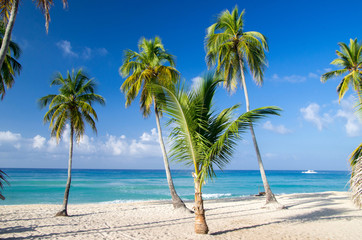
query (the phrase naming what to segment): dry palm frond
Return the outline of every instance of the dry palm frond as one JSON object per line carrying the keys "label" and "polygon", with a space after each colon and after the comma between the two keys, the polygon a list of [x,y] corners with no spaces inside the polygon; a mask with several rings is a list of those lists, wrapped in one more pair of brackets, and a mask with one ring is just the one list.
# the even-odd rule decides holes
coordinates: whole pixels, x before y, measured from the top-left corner
{"label": "dry palm frond", "polygon": [[352,170],[352,173],[350,183],[350,188],[352,195],[352,200],[357,207],[362,208],[362,156],[358,158]]}

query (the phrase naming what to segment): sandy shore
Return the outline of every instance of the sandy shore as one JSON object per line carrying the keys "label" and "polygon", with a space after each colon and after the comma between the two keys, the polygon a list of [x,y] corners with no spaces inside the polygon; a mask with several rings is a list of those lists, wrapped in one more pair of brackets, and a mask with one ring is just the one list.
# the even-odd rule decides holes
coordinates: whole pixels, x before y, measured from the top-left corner
{"label": "sandy shore", "polygon": [[[195,235],[193,231],[194,218],[193,214],[173,211],[172,206],[169,202],[148,202],[113,204],[90,204],[70,205],[68,211],[71,217],[53,217],[59,207],[58,205],[28,205],[0,206],[0,239],[7,239],[143,239],[339,239],[361,239],[362,233],[362,211],[355,208],[349,199],[349,194],[345,192],[325,192],[321,193],[280,195],[277,200],[289,208],[285,210],[276,210],[260,209],[264,202],[263,198],[257,197],[223,200],[213,200],[205,201],[206,215],[210,233],[204,236]],[[191,208],[192,202],[186,204]]]}

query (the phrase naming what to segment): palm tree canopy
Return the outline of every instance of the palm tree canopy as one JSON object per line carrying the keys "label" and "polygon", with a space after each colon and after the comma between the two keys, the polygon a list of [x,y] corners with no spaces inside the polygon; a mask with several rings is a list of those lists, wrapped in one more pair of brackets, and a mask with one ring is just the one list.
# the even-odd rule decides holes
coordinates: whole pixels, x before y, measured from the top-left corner
{"label": "palm tree canopy", "polygon": [[[10,42],[8,52],[6,56],[0,72],[0,93],[1,99],[2,101],[6,93],[6,89],[8,89],[12,87],[14,83],[15,76],[20,74],[20,72],[22,68],[21,64],[17,61],[21,54],[21,50],[19,46],[15,42],[11,41]],[[5,34],[5,28],[3,23],[0,23],[0,43],[2,43],[4,34]]]}
{"label": "palm tree canopy", "polygon": [[128,49],[124,53],[123,63],[119,70],[121,76],[126,78],[120,89],[126,94],[126,106],[127,108],[141,91],[140,104],[140,108],[144,117],[149,116],[151,106],[154,100],[154,95],[150,86],[151,83],[156,83],[164,86],[173,85],[179,78],[179,73],[175,68],[175,57],[165,50],[160,38],[155,36],[155,39],[148,40],[144,38],[141,38],[138,45],[139,53]]}
{"label": "palm tree canopy", "polygon": [[56,137],[57,141],[59,142],[66,125],[69,122],[74,131],[76,137],[79,140],[84,133],[85,129],[85,121],[91,126],[92,130],[96,132],[95,122],[98,118],[96,113],[92,106],[94,102],[104,105],[105,101],[103,97],[95,93],[95,81],[91,79],[80,69],[78,71],[72,70],[71,74],[68,70],[66,78],[65,78],[59,73],[55,76],[51,83],[51,87],[53,85],[60,86],[58,95],[53,94],[45,96],[39,99],[39,103],[42,108],[49,105],[49,109],[44,118],[44,123],[50,122],[51,135]]}
{"label": "palm tree canopy", "polygon": [[[266,38],[263,34],[254,31],[244,32],[244,22],[243,18],[245,11],[243,10],[240,14],[237,6],[236,5],[231,13],[227,10],[223,11],[217,18],[215,23],[210,26],[207,30],[207,35],[205,40],[206,50],[207,51],[206,60],[209,67],[217,65],[216,71],[223,73],[224,85],[230,91],[235,91],[239,80],[240,82],[240,71],[246,71],[246,64],[247,64],[251,72],[256,83],[260,86],[263,82],[263,78],[264,70],[267,64],[265,53],[265,51],[268,51],[268,46]],[[240,60],[242,63],[242,67],[240,67]]]}
{"label": "palm tree canopy", "polygon": [[[50,14],[49,12],[52,5],[54,5],[54,1],[52,0],[33,0],[33,2],[35,2],[37,8],[39,8],[44,15],[45,19],[46,23],[45,21],[46,32],[48,32],[50,19]],[[10,14],[10,13],[14,0],[0,0],[0,18],[1,16],[3,22],[7,24]],[[62,0],[63,6],[63,8],[67,8],[68,4],[67,0]]]}
{"label": "palm tree canopy", "polygon": [[269,114],[279,115],[280,108],[274,107],[267,107],[256,109],[241,115],[235,118],[236,113],[235,111],[240,105],[235,105],[218,113],[214,110],[213,103],[213,98],[218,84],[222,81],[209,74],[205,76],[198,88],[194,89],[187,93],[182,86],[165,87],[158,85],[154,85],[154,88],[158,90],[164,98],[158,97],[164,104],[164,111],[171,117],[168,125],[173,127],[170,135],[171,141],[171,158],[176,161],[180,161],[192,166],[194,166],[196,176],[202,183],[208,178],[213,178],[215,175],[214,168],[217,167],[221,169],[229,162],[241,133],[248,128],[250,123]]}
{"label": "palm tree canopy", "polygon": [[340,50],[336,50],[337,58],[330,63],[342,69],[330,71],[326,73],[321,76],[321,81],[324,82],[331,78],[345,75],[337,87],[337,91],[339,95],[339,100],[341,100],[351,85],[360,97],[362,82],[361,72],[362,64],[362,53],[361,55],[362,48],[362,44],[358,42],[356,37],[356,39],[350,39],[349,45],[342,42],[338,43]]}

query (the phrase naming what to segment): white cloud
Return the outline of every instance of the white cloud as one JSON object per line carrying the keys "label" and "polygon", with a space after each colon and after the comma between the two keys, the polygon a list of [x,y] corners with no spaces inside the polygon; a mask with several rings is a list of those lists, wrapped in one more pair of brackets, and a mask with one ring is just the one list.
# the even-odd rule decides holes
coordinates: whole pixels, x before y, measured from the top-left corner
{"label": "white cloud", "polygon": [[114,155],[119,155],[124,154],[126,153],[128,149],[128,145],[124,138],[122,138],[122,136],[118,138],[118,137],[110,135],[107,136],[108,140],[104,143],[104,147],[103,147],[106,152],[111,152],[113,156]]}
{"label": "white cloud", "polygon": [[107,49],[103,48],[96,48],[84,47],[83,50],[78,52],[78,53],[72,50],[72,47],[70,42],[66,40],[62,40],[56,43],[56,44],[62,51],[64,56],[73,57],[79,57],[79,56],[83,59],[87,60],[92,58],[96,56],[104,56],[108,54],[108,53]]}
{"label": "white cloud", "polygon": [[43,148],[43,147],[46,142],[46,138],[43,137],[39,135],[37,135],[33,138],[33,142],[32,147],[35,149],[39,149]]}
{"label": "white cloud", "polygon": [[322,115],[320,115],[320,106],[316,103],[311,103],[305,108],[301,108],[300,111],[301,112],[304,119],[309,122],[313,123],[318,129],[320,131],[329,123],[333,121],[333,119],[329,114],[325,113]]}
{"label": "white cloud", "polygon": [[141,141],[149,142],[150,141],[154,142],[158,142],[158,136],[157,132],[155,128],[151,129],[151,134],[150,134],[146,132],[143,133],[140,138],[141,138]]}
{"label": "white cloud", "polygon": [[202,77],[198,76],[199,77],[192,78],[191,81],[192,82],[191,89],[196,89],[200,86],[201,82],[203,79]]}
{"label": "white cloud", "polygon": [[21,139],[21,134],[15,133],[9,132],[11,131],[5,131],[7,132],[0,131],[0,143],[3,142],[13,142],[17,141]]}
{"label": "white cloud", "polygon": [[77,55],[76,53],[72,51],[72,47],[70,42],[66,40],[62,40],[56,43],[56,44],[62,51],[64,56],[74,57],[78,57],[78,53]]}
{"label": "white cloud", "polygon": [[263,127],[264,129],[272,131],[280,134],[285,134],[293,132],[289,129],[288,129],[283,125],[277,125],[277,126],[272,124],[271,121],[266,121],[263,125]]}
{"label": "white cloud", "polygon": [[336,117],[338,117],[346,119],[345,129],[348,136],[352,137],[356,137],[361,135],[362,131],[362,124],[361,120],[357,117],[355,110],[355,108],[356,98],[351,95],[347,98],[342,100],[340,104],[341,108],[337,112]]}

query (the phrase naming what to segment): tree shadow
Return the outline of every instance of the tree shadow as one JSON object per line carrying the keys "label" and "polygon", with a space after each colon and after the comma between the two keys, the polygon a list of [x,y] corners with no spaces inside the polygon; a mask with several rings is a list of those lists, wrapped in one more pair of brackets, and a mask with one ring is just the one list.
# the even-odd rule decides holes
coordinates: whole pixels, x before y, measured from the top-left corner
{"label": "tree shadow", "polygon": [[275,222],[271,222],[260,224],[259,224],[248,226],[237,228],[230,229],[221,231],[214,232],[209,234],[210,235],[220,235],[225,234],[230,232],[234,232],[236,231],[249,229],[265,226],[273,224],[277,224],[285,221],[273,221]]}

